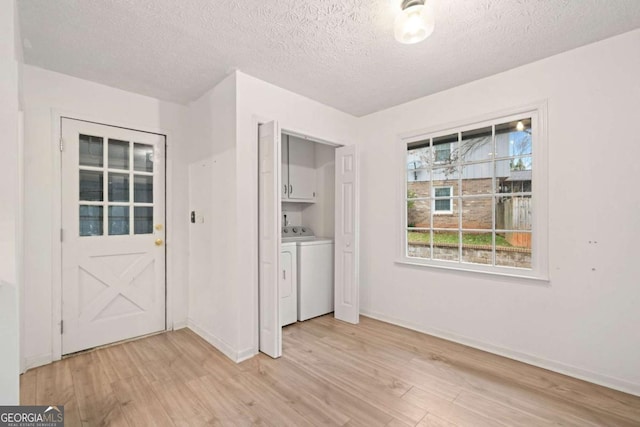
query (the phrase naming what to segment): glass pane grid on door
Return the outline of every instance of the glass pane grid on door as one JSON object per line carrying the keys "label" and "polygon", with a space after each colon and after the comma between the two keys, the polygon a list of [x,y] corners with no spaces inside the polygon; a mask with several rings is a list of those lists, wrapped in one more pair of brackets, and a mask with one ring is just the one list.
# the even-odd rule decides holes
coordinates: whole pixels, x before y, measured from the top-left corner
{"label": "glass pane grid on door", "polygon": [[153,160],[154,148],[150,145],[116,139],[80,134],[79,139],[79,162],[78,166],[79,192],[79,236],[101,236],[105,235],[116,236],[153,233],[153,197],[154,183]]}

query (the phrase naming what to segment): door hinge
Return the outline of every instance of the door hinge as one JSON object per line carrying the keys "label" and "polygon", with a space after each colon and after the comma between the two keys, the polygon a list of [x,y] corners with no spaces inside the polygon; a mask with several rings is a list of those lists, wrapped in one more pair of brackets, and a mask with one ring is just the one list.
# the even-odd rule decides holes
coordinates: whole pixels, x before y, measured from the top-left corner
{"label": "door hinge", "polygon": [[63,242],[63,230],[61,227],[60,232],[60,242]]}
{"label": "door hinge", "polygon": [[65,321],[61,320],[60,325],[60,333],[63,334],[63,322]]}
{"label": "door hinge", "polygon": [[59,148],[61,152],[63,151],[64,147],[64,143],[63,138],[60,138],[59,143]]}

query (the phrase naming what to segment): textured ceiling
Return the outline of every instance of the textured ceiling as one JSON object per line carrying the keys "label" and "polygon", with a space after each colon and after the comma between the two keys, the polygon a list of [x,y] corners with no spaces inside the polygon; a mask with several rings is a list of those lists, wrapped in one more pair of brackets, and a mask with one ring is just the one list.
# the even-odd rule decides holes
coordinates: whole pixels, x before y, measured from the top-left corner
{"label": "textured ceiling", "polygon": [[416,45],[401,45],[393,39],[393,21],[401,0],[18,0],[26,63],[161,99],[185,103],[196,99],[236,69],[357,116],[369,113],[436,92],[640,27],[640,0],[436,0],[436,30],[430,38]]}

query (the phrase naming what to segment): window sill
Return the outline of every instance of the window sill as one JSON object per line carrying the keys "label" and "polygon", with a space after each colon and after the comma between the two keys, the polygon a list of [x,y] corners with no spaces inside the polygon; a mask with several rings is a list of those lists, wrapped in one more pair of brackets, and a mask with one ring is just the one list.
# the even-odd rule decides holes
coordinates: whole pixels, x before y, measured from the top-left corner
{"label": "window sill", "polygon": [[495,276],[507,278],[511,278],[539,285],[550,286],[550,280],[547,275],[536,274],[523,269],[521,274],[517,269],[505,268],[505,271],[499,271],[493,270],[497,267],[491,267],[491,270],[487,269],[483,269],[481,265],[465,264],[461,264],[449,265],[431,262],[427,263],[421,261],[417,259],[403,258],[395,260],[395,264],[431,269],[444,270],[458,273],[474,275],[481,274],[479,275]]}

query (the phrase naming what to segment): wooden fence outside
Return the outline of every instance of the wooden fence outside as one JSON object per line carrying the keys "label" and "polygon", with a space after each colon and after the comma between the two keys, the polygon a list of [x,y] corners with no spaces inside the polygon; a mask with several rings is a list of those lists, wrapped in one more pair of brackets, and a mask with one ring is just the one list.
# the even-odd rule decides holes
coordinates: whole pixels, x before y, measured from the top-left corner
{"label": "wooden fence outside", "polygon": [[514,197],[512,198],[506,198],[500,203],[496,204],[496,228],[510,230],[526,230],[530,232],[511,232],[505,233],[505,238],[512,246],[531,248],[531,227],[532,223],[531,204],[531,197]]}

